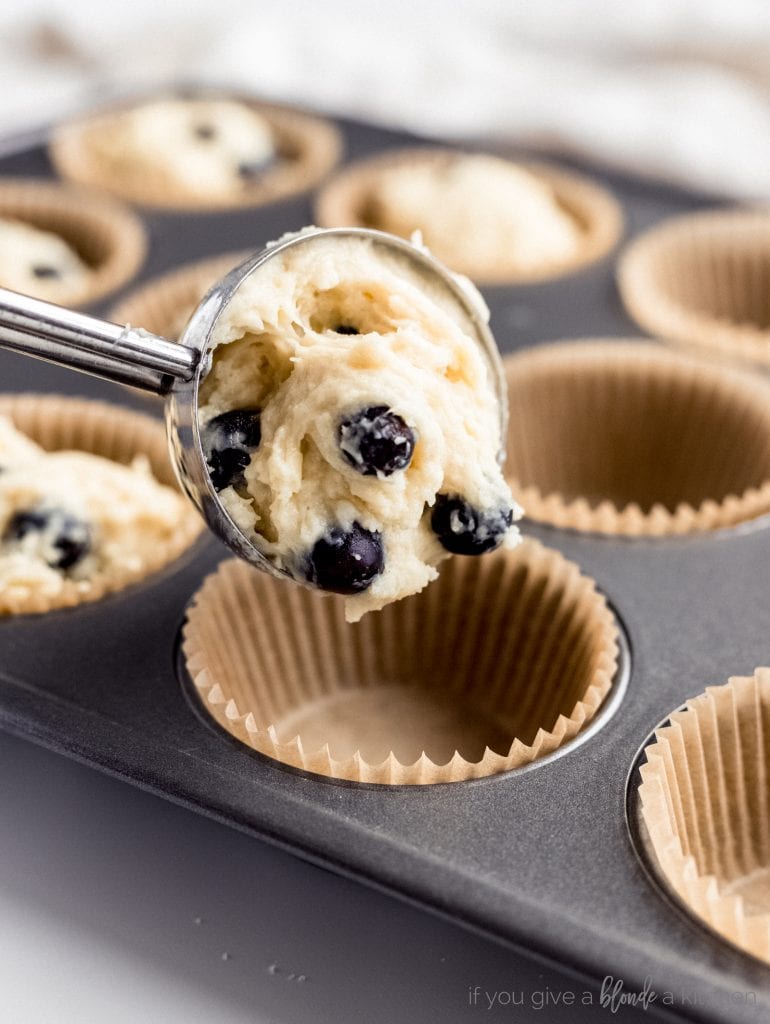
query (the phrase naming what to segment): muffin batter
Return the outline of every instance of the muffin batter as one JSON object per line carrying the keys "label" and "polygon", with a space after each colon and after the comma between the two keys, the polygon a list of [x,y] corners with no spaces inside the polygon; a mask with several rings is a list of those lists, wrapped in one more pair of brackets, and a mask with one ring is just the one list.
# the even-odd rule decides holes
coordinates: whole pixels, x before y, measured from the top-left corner
{"label": "muffin batter", "polygon": [[188,510],[183,498],[170,488],[157,483],[142,456],[129,467],[87,453],[75,451],[46,452],[16,430],[7,419],[0,417],[0,615],[15,611],[32,602],[37,608],[55,602],[65,588],[74,585],[79,593],[86,594],[98,580],[100,586],[121,585],[129,579],[137,579],[158,565],[158,553],[176,534]]}
{"label": "muffin batter", "polygon": [[283,572],[314,587],[345,594],[348,621],[421,589],[437,576],[436,565],[450,553],[477,554],[519,541],[513,522],[520,515],[496,461],[500,444],[498,408],[477,342],[463,332],[451,300],[404,259],[361,237],[326,237],[277,255],[243,282],[215,327],[212,367],[200,388],[200,435],[214,488],[237,525]]}
{"label": "muffin batter", "polygon": [[148,103],[111,115],[95,125],[88,141],[93,155],[118,178],[157,190],[167,190],[170,199],[228,200],[242,193],[260,176],[276,155],[272,131],[266,119],[246,105],[230,100],[169,98]]}
{"label": "muffin batter", "polygon": [[88,289],[91,270],[74,249],[60,236],[17,220],[0,218],[0,286],[37,298],[60,303],[77,301],[78,297]]}
{"label": "muffin batter", "polygon": [[367,219],[377,227],[407,238],[419,228],[428,247],[441,259],[456,270],[482,277],[524,273],[573,258],[581,242],[579,226],[559,205],[549,186],[525,169],[505,159],[482,154],[437,154],[435,158],[400,162],[381,170],[368,201]]}

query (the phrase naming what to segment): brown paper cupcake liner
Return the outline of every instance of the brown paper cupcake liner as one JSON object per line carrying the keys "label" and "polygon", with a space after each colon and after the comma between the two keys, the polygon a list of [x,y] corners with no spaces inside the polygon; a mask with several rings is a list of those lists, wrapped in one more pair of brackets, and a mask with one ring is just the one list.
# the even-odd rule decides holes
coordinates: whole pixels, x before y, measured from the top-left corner
{"label": "brown paper cupcake liner", "polygon": [[[148,416],[102,402],[54,395],[23,394],[0,395],[0,416],[8,417],[19,430],[46,450],[79,450],[128,465],[140,453],[147,458],[153,475],[158,482],[178,489],[169,457],[163,424]],[[173,562],[194,542],[201,532],[201,520],[192,507],[185,506],[173,542],[156,545],[149,563],[140,569],[96,574],[86,583],[66,580],[61,591],[56,596],[30,595],[16,599],[0,593],[0,615],[38,613],[94,601],[137,582]]]}
{"label": "brown paper cupcake liner", "polygon": [[443,565],[440,578],[419,595],[397,602],[353,625],[345,623],[343,600],[269,578],[237,560],[225,562],[202,586],[189,610],[182,645],[187,667],[205,711],[226,731],[251,748],[288,765],[325,776],[359,782],[414,785],[458,781],[506,772],[552,753],[575,736],[594,716],[611,689],[619,660],[615,621],[593,582],[557,552],[529,540],[513,551],[501,551],[476,559],[453,558]]}
{"label": "brown paper cupcake liner", "polygon": [[57,234],[73,248],[90,269],[85,285],[68,296],[67,303],[73,306],[88,304],[116,290],[134,277],[145,258],[147,247],[146,234],[140,220],[126,208],[111,199],[96,197],[76,187],[59,185],[40,180],[7,178],[0,181],[0,217],[15,219],[39,229]]}
{"label": "brown paper cupcake liner", "polygon": [[711,687],[671,716],[670,723],[656,731],[655,740],[646,750],[647,763],[641,767],[641,813],[658,873],[695,916],[739,948],[770,964],[770,806],[768,780],[770,769],[770,668],[758,668],[752,677],[733,677],[725,686]]}
{"label": "brown paper cupcake liner", "polygon": [[133,291],[112,308],[108,316],[113,322],[142,328],[170,340],[178,340],[190,316],[209,289],[232,269],[246,258],[248,252],[243,251],[218,256],[190,264],[154,279]]}
{"label": "brown paper cupcake liner", "polygon": [[770,512],[770,388],[763,380],[645,342],[608,339],[551,344],[510,356],[504,360],[510,412],[505,473],[515,496],[531,519],[581,531],[632,536],[663,536],[721,529],[758,518]]}
{"label": "brown paper cupcake liner", "polygon": [[[578,174],[544,163],[516,160],[517,165],[532,173],[552,189],[556,202],[568,213],[581,229],[581,245],[571,258],[556,261],[552,260],[527,270],[503,268],[499,274],[481,272],[471,264],[451,267],[456,271],[468,275],[477,283],[488,285],[544,280],[571,273],[603,257],[614,247],[622,232],[623,220],[620,206],[611,194],[594,182]],[[372,200],[378,180],[383,170],[400,164],[443,163],[449,158],[459,155],[459,151],[434,148],[428,149],[416,148],[391,152],[352,164],[333,176],[317,195],[315,209],[315,222],[323,227],[351,226],[380,227],[372,215]]]}
{"label": "brown paper cupcake liner", "polygon": [[63,178],[110,193],[137,205],[170,209],[199,210],[254,207],[271,203],[313,189],[338,162],[342,152],[342,138],[336,127],[324,119],[237,95],[227,97],[250,106],[268,122],[275,140],[278,157],[247,190],[228,199],[185,196],[161,187],[147,177],[137,180],[115,174],[111,168],[106,168],[89,142],[110,119],[111,110],[102,111],[85,120],[65,125],[56,131],[49,146],[49,154],[56,169]]}
{"label": "brown paper cupcake liner", "polygon": [[636,239],[621,256],[618,271],[619,289],[628,312],[647,332],[703,352],[770,367],[770,212],[752,209],[737,209],[695,213],[667,221]]}

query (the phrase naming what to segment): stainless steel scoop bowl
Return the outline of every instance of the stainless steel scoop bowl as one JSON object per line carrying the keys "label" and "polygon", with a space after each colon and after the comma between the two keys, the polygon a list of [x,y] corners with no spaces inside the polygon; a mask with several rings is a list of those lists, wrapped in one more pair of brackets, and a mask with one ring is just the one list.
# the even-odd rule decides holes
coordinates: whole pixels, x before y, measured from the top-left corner
{"label": "stainless steel scoop bowl", "polygon": [[500,413],[501,458],[503,462],[507,422],[507,397],[500,356],[480,304],[470,288],[425,251],[396,236],[364,228],[321,229],[290,236],[248,258],[211,289],[193,313],[178,343],[160,338],[138,327],[117,325],[0,288],[0,348],[12,350],[113,381],[166,396],[166,423],[171,457],[180,485],[202,514],[210,529],[240,557],[272,575],[283,575],[228,515],[211,483],[201,443],[198,419],[199,385],[211,366],[211,347],[218,320],[239,286],[265,263],[293,247],[317,244],[320,239],[354,237],[369,239],[376,246],[409,261],[433,290],[443,289],[466,333],[476,340],[486,360]]}

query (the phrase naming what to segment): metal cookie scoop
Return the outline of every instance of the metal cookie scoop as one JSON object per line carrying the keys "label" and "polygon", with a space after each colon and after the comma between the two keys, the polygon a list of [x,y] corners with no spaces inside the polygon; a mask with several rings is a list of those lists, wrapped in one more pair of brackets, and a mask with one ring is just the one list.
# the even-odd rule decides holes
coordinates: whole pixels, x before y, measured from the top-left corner
{"label": "metal cookie scoop", "polygon": [[[224,508],[212,484],[201,442],[198,418],[199,385],[211,366],[211,338],[220,316],[243,281],[265,263],[289,248],[312,245],[322,238],[351,236],[368,239],[411,263],[433,291],[444,289],[457,311],[457,317],[467,334],[476,340],[488,364],[500,414],[500,437],[503,446],[507,427],[507,397],[500,356],[481,307],[470,288],[425,251],[396,236],[365,228],[334,228],[303,233],[274,244],[247,259],[210,290],[194,312],[177,344],[135,327],[117,325],[0,288],[0,347],[15,351],[166,397],[166,423],[171,457],[179,482],[216,535],[243,559],[272,575],[283,576],[235,523]],[[502,447],[499,456],[501,464],[505,455]]]}

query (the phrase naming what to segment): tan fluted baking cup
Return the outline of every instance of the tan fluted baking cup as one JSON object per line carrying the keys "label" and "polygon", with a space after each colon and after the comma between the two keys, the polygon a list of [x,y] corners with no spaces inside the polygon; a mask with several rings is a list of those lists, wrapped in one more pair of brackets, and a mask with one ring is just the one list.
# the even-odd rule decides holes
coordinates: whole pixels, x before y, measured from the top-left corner
{"label": "tan fluted baking cup", "polygon": [[770,388],[763,380],[643,341],[605,340],[554,343],[510,356],[504,360],[510,410],[505,476],[530,518],[565,528],[631,536],[660,536],[714,530],[748,521],[770,512]]}
{"label": "tan fluted baking cup", "polygon": [[671,716],[670,723],[655,732],[655,742],[646,748],[647,763],[641,767],[641,813],[659,873],[694,915],[745,951],[770,963],[770,743],[770,668],[758,668],[752,677],[733,677],[726,685],[709,688]]}
{"label": "tan fluted baking cup", "polygon": [[18,220],[39,229],[57,234],[73,248],[90,269],[82,288],[74,289],[65,302],[73,306],[90,303],[114,291],[134,277],[145,258],[147,246],[146,234],[140,220],[130,211],[114,200],[95,196],[82,189],[33,179],[5,178],[0,181],[0,217]]}
{"label": "tan fluted baking cup", "polygon": [[529,540],[513,551],[500,551],[478,559],[454,558],[443,565],[439,579],[418,595],[388,606],[353,625],[345,623],[343,599],[275,580],[235,560],[223,563],[196,594],[184,630],[183,648],[188,670],[206,711],[229,733],[257,751],[297,768],[351,781],[396,784],[452,782],[509,771],[551,753],[573,737],[593,718],[612,686],[618,659],[616,622],[593,582],[557,552]]}
{"label": "tan fluted baking cup", "polygon": [[162,337],[177,341],[191,315],[210,287],[246,258],[248,252],[238,252],[218,256],[190,264],[154,279],[133,291],[112,308],[108,317],[115,323],[140,327]]}
{"label": "tan fluted baking cup", "polygon": [[[155,479],[170,487],[177,487],[168,453],[165,430],[161,422],[143,414],[102,402],[54,395],[23,394],[0,395],[0,416],[8,417],[18,429],[46,450],[79,450],[128,465],[138,455],[146,456]],[[46,595],[28,595],[23,598],[0,593],[0,615],[38,613],[95,601],[109,593],[121,590],[169,564],[191,545],[201,532],[201,519],[186,501],[182,507],[177,533],[171,542],[157,544],[143,567],[93,575],[87,583],[65,580],[61,591],[53,597]]]}
{"label": "tan fluted baking cup", "polygon": [[254,109],[269,124],[276,144],[277,158],[245,189],[233,194],[231,198],[202,198],[170,191],[147,175],[137,179],[117,173],[114,168],[105,165],[92,141],[110,125],[111,118],[120,108],[101,112],[87,119],[62,126],[55,132],[49,147],[49,154],[59,174],[66,179],[111,193],[137,205],[171,209],[199,210],[250,207],[268,204],[311,189],[317,185],[337,163],[342,153],[342,136],[331,122],[305,113],[236,96],[232,98]]}
{"label": "tan fluted baking cup", "polygon": [[648,332],[680,344],[726,357],[765,366],[770,365],[770,212],[756,209],[733,209],[695,213],[669,220],[640,236],[626,250],[619,261],[618,280],[621,296],[631,316]]}
{"label": "tan fluted baking cup", "polygon": [[[530,172],[551,188],[556,202],[578,225],[581,235],[581,243],[576,252],[566,259],[544,262],[536,267],[516,270],[503,266],[499,274],[480,272],[474,265],[452,266],[454,270],[466,274],[478,283],[490,285],[532,280],[542,280],[567,274],[599,259],[610,251],[619,239],[623,225],[621,208],[612,195],[598,184],[579,174],[544,163],[516,160],[517,165]],[[430,163],[443,163],[463,154],[456,150],[415,148],[387,153],[349,165],[333,176],[317,195],[315,209],[315,222],[324,227],[349,226],[380,227],[372,213],[372,203],[382,171],[393,166]]]}

